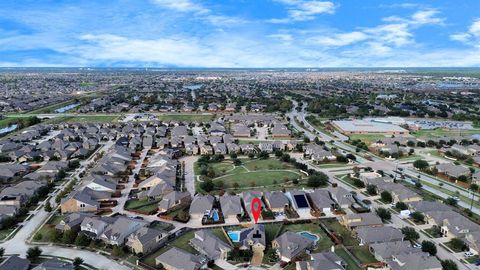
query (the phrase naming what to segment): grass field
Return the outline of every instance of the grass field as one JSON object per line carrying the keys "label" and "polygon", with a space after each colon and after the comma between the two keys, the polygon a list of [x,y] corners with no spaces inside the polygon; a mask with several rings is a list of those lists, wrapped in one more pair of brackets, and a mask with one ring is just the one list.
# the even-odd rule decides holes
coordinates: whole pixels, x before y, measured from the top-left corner
{"label": "grass field", "polygon": [[314,251],[315,252],[320,252],[329,250],[334,243],[333,243],[327,235],[317,223],[305,223],[303,224],[296,224],[284,225],[282,228],[281,232],[278,234],[280,235],[288,231],[295,232],[300,232],[307,231],[316,235],[320,238],[317,243],[317,245]]}
{"label": "grass field", "polygon": [[416,137],[432,137],[453,136],[466,136],[476,134],[480,134],[480,129],[474,130],[461,130],[463,131],[455,130],[451,130],[436,129],[432,130],[421,130],[414,132],[410,133]]}
{"label": "grass field", "polygon": [[[282,162],[276,159],[268,159],[264,160],[254,159],[242,159],[242,165],[234,166],[231,161],[226,160],[219,163],[212,163],[208,164],[213,168],[216,177],[212,179],[213,183],[223,181],[225,189],[230,189],[234,188],[234,184],[238,183],[238,188],[242,189],[252,187],[260,187],[279,189],[286,179],[290,181],[294,179],[300,179],[298,184],[305,184],[305,175],[288,163]],[[199,175],[199,167],[195,163],[194,168],[195,175]],[[203,175],[200,179],[203,181],[205,178]]]}
{"label": "grass field", "polygon": [[4,119],[0,120],[0,128],[8,127],[9,126],[15,124],[18,119],[18,117],[7,117]]}
{"label": "grass field", "polygon": [[360,140],[366,143],[372,143],[381,139],[383,139],[387,137],[383,135],[370,135],[356,134],[352,134],[354,135],[349,135],[347,136],[351,139],[349,140]]}
{"label": "grass field", "polygon": [[124,205],[125,210],[133,210],[145,213],[148,213],[157,209],[159,205],[157,205],[159,200],[153,201],[145,199],[134,199],[126,201],[125,206]]}

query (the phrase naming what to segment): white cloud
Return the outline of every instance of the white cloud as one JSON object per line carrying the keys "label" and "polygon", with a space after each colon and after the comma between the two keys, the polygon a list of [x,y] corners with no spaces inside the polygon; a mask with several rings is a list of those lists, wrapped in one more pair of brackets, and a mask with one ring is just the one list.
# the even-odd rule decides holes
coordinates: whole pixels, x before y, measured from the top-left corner
{"label": "white cloud", "polygon": [[307,21],[315,19],[317,15],[324,14],[333,14],[336,7],[334,3],[329,1],[318,1],[296,0],[277,0],[277,2],[287,5],[288,17],[286,18],[275,18],[267,20],[267,22],[274,23],[288,23],[298,21]]}
{"label": "white cloud", "polygon": [[354,32],[334,34],[333,36],[317,36],[310,39],[306,41],[314,44],[319,45],[330,47],[334,47],[350,45],[351,44],[366,40],[368,37],[365,33],[357,31]]}
{"label": "white cloud", "polygon": [[440,13],[438,10],[434,9],[425,9],[416,12],[412,15],[410,23],[413,24],[417,25],[434,24],[442,24],[445,20],[445,18],[441,18],[436,16]]}
{"label": "white cloud", "polygon": [[480,18],[476,18],[469,27],[467,31],[468,32],[463,32],[457,33],[450,35],[450,39],[452,40],[461,42],[466,44],[475,46],[480,47]]}
{"label": "white cloud", "polygon": [[207,13],[211,11],[201,5],[194,2],[190,0],[153,0],[154,3],[165,8],[181,12],[188,12],[203,13]]}

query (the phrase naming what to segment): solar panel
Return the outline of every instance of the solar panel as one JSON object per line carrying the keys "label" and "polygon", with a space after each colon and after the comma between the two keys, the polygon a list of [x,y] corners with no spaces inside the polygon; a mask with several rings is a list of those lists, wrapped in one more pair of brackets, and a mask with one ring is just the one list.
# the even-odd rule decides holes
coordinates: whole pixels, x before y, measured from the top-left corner
{"label": "solar panel", "polygon": [[294,198],[298,207],[300,208],[304,208],[308,207],[308,203],[305,196],[303,195],[294,195]]}

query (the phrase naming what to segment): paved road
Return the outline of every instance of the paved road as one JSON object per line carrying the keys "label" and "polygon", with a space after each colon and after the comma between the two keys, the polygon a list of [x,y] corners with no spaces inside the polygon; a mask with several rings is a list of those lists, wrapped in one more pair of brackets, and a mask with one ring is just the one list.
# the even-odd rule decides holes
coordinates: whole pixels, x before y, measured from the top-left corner
{"label": "paved road", "polygon": [[194,163],[198,160],[199,156],[187,156],[181,158],[179,161],[184,163],[185,177],[185,187],[188,192],[193,196],[195,193],[195,180],[194,167]]}
{"label": "paved road", "polygon": [[[28,242],[34,232],[45,223],[51,214],[45,211],[43,207],[39,207],[41,208],[35,213],[31,219],[24,223],[24,226],[16,233],[14,237],[0,245],[0,247],[5,248],[5,254],[19,254],[24,258],[27,250],[34,245],[28,244]],[[88,251],[66,248],[62,247],[41,245],[42,253],[44,255],[59,256],[69,258],[81,257],[87,263],[99,269],[131,269],[128,267],[124,266],[113,260],[105,256]],[[81,167],[74,172],[70,178],[70,180],[63,183],[61,188],[57,189],[51,196],[50,203],[54,206],[56,205],[55,198],[59,191],[61,190],[84,170],[89,164],[93,162],[95,153],[92,157],[83,162]],[[106,150],[114,144],[108,143],[96,151],[98,152]]]}
{"label": "paved road", "polygon": [[[424,240],[433,241],[439,246],[437,254],[440,259],[450,259],[456,262],[460,270],[477,269],[474,265],[466,265],[460,262],[461,257],[451,253],[441,246],[439,244],[441,243],[441,239],[431,239],[426,237],[421,233],[419,231],[420,237],[420,242]],[[288,114],[291,120],[290,123],[296,128],[301,131],[304,131],[305,135],[313,140],[316,136],[312,131],[308,130],[311,127],[305,119],[305,114],[303,109],[300,113],[294,110]],[[311,169],[320,170],[327,174],[331,180],[331,181],[348,190],[356,190],[341,181],[337,180],[334,174],[328,170],[323,170],[311,165],[311,164],[302,159],[297,158],[297,161],[307,164]],[[391,226],[399,228],[407,226],[414,227],[418,230],[418,226],[413,226],[405,221],[394,215],[392,215]],[[355,149],[344,143],[335,140],[334,144],[344,149],[349,150],[355,153]],[[326,139],[334,139],[332,137],[322,133],[316,129],[315,133],[320,134],[321,138]],[[297,124],[293,117],[297,116],[299,120],[304,122],[306,129]],[[450,196],[434,190],[434,193],[445,198]],[[360,200],[367,199],[365,196],[358,192],[357,195]],[[373,201],[372,206],[377,209],[380,205]],[[362,163],[367,161],[364,159],[356,160]],[[374,156],[374,160],[385,160]],[[406,173],[412,173],[411,169],[406,169]],[[423,188],[430,191],[428,186],[424,185]],[[433,178],[428,180],[433,181],[439,181]],[[294,108],[296,107],[296,103],[294,101]],[[414,176],[416,179],[418,172]],[[394,167],[397,165],[392,162]],[[478,208],[473,211],[476,212]],[[461,206],[463,206],[462,202]]]}

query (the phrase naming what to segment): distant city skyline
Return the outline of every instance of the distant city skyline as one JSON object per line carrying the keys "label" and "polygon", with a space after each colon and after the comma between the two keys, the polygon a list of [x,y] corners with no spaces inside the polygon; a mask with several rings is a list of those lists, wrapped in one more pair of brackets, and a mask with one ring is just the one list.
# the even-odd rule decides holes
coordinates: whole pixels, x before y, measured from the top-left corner
{"label": "distant city skyline", "polygon": [[480,2],[475,0],[457,1],[382,1],[378,0],[366,1],[341,0],[323,1],[296,0],[220,1],[172,0],[73,1],[1,1],[0,6],[0,67],[146,67],[173,68],[178,67],[263,68],[300,67],[304,68],[339,67],[480,67]]}

